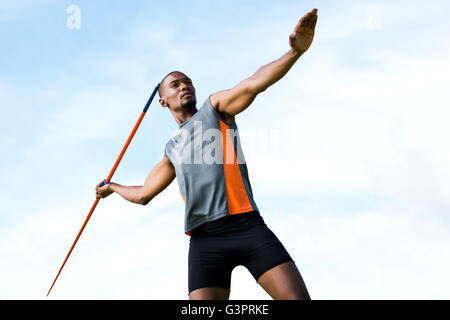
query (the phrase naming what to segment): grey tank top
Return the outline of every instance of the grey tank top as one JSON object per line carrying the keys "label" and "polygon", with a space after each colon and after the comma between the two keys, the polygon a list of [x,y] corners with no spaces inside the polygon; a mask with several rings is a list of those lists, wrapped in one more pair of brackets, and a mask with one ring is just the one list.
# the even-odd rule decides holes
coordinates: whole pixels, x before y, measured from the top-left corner
{"label": "grey tank top", "polygon": [[227,123],[216,111],[208,98],[203,105],[191,118],[180,125],[180,132],[170,139],[165,148],[165,155],[175,167],[176,175],[181,195],[185,203],[185,211],[184,232],[189,235],[193,229],[207,222],[215,220],[225,216],[249,212],[258,210],[254,200],[248,175],[248,171],[242,151],[237,125],[234,121]]}

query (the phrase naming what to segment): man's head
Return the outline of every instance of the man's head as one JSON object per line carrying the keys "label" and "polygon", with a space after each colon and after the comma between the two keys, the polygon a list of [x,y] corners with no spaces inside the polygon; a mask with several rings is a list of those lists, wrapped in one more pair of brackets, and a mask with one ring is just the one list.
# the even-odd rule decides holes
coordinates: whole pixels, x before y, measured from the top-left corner
{"label": "man's head", "polygon": [[159,102],[164,107],[168,107],[172,112],[176,112],[188,109],[195,108],[196,102],[195,89],[190,78],[183,73],[178,71],[173,71],[166,75],[161,82],[158,91],[160,97]]}

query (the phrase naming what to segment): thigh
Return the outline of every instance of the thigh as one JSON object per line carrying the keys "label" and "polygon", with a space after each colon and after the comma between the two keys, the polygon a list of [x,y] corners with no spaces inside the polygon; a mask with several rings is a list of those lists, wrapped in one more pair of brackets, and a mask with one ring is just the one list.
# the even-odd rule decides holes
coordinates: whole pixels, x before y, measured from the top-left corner
{"label": "thigh", "polygon": [[257,281],[261,286],[273,299],[280,300],[311,300],[305,284],[294,262],[293,261],[284,263],[272,268],[261,275]]}
{"label": "thigh", "polygon": [[192,300],[227,300],[229,299],[230,289],[225,288],[213,287],[208,287],[206,288],[200,288],[192,291],[189,295],[189,299]]}
{"label": "thigh", "polygon": [[[197,292],[193,297],[202,296],[218,296],[223,297],[223,294],[217,293],[224,290],[229,292],[231,281],[231,275],[232,271],[235,266],[225,243],[222,239],[217,238],[191,237],[190,243],[189,254],[188,284],[189,288],[189,296],[196,291],[200,289],[205,289]],[[218,288],[216,291],[214,288]]]}
{"label": "thigh", "polygon": [[265,225],[251,228],[246,231],[245,238],[243,237],[241,241],[240,250],[241,255],[244,259],[242,264],[250,271],[256,281],[267,271],[281,264],[289,261],[293,261],[286,249],[273,232]]}
{"label": "thigh", "polygon": [[293,260],[283,245],[272,231],[265,225],[252,228],[248,230],[248,240],[242,243],[246,244],[245,254],[246,252],[246,260],[244,264],[256,280],[273,299],[310,299],[309,295],[302,278]]}

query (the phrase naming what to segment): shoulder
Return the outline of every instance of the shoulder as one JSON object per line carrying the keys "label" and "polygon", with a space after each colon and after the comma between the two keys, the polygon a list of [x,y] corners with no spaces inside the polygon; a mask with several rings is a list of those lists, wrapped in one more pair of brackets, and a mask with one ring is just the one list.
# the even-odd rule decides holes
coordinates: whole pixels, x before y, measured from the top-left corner
{"label": "shoulder", "polygon": [[234,116],[232,116],[222,111],[223,108],[220,107],[222,107],[221,103],[223,104],[225,99],[227,96],[230,90],[224,90],[213,94],[209,96],[209,100],[211,104],[211,105],[220,116],[222,118],[227,122],[231,122],[234,121]]}
{"label": "shoulder", "polygon": [[179,132],[177,133],[172,135],[172,136],[168,141],[165,146],[164,151],[165,155],[170,155],[173,149],[179,141],[181,137],[181,132]]}
{"label": "shoulder", "polygon": [[216,111],[218,110],[218,106],[220,102],[221,97],[223,97],[224,93],[224,91],[220,91],[215,93],[209,96],[209,101],[210,99],[211,104]]}

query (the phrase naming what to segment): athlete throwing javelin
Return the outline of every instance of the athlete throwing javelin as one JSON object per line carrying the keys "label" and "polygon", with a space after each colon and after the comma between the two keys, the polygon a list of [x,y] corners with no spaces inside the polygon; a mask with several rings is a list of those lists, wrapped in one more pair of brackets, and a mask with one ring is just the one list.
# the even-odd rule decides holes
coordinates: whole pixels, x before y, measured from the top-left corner
{"label": "athlete throwing javelin", "polygon": [[274,299],[310,299],[306,286],[293,260],[282,244],[265,223],[254,200],[246,165],[240,145],[235,116],[246,109],[257,95],[282,78],[312,43],[317,19],[317,8],[302,17],[289,38],[290,50],[280,58],[262,67],[231,89],[218,92],[209,96],[200,109],[196,108],[195,88],[190,78],[182,72],[174,71],[165,76],[159,87],[160,104],[171,112],[180,129],[180,133],[170,139],[165,148],[163,159],[151,170],[142,186],[125,186],[112,182],[103,186],[103,181],[96,186],[96,198],[104,198],[115,192],[130,202],[146,205],[176,178],[185,204],[185,233],[190,235],[188,285],[190,299],[229,299],[231,274],[235,266],[242,265],[248,269],[257,282]]}

